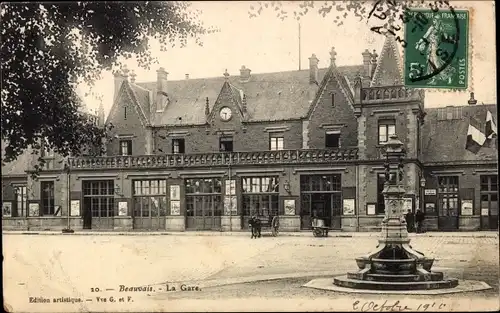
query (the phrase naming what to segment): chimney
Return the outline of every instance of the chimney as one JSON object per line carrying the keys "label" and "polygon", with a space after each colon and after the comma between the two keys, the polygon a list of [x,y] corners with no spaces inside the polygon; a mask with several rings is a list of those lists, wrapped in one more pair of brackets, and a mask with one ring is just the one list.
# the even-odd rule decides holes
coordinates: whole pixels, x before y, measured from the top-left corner
{"label": "chimney", "polygon": [[160,67],[157,71],[157,89],[156,106],[156,110],[159,111],[163,111],[168,102],[167,85],[167,78],[168,74],[163,67]]}
{"label": "chimney", "polygon": [[188,80],[189,78],[189,74],[185,74],[185,79]]}
{"label": "chimney", "polygon": [[318,79],[318,66],[319,60],[314,53],[309,59],[310,79],[311,80],[309,80],[311,84],[319,84]]}
{"label": "chimney", "polygon": [[477,104],[477,100],[475,99],[474,98],[474,92],[471,92],[470,95],[470,99],[468,100],[468,104],[471,105],[475,105]]}
{"label": "chimney", "polygon": [[114,95],[113,102],[116,101],[118,94],[123,82],[127,79],[127,75],[126,77],[121,69],[119,70],[117,70],[113,73],[114,77]]}
{"label": "chimney", "polygon": [[371,60],[372,56],[368,49],[364,49],[366,50],[362,53],[363,61],[363,70],[364,68],[363,75],[361,76],[371,78]]}
{"label": "chimney", "polygon": [[246,65],[242,65],[242,67],[240,69],[240,80],[241,82],[245,82],[249,81],[250,77],[250,72],[252,71],[244,66]]}
{"label": "chimney", "polygon": [[373,53],[371,55],[371,60],[369,70],[369,77],[372,78],[374,74],[377,64],[378,53],[377,55],[376,50],[373,50]]}

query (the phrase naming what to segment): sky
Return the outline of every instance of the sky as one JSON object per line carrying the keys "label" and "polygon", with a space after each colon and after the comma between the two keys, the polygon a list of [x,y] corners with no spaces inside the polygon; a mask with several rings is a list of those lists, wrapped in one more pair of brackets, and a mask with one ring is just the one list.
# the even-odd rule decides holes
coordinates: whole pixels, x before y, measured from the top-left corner
{"label": "sky", "polygon": [[[205,25],[218,27],[220,32],[203,36],[203,47],[198,46],[194,41],[190,41],[186,47],[175,47],[161,53],[158,45],[152,45],[151,50],[153,55],[159,58],[160,64],[154,64],[149,71],[138,66],[134,59],[124,61],[128,68],[136,73],[136,82],[147,82],[156,81],[156,69],[163,66],[169,74],[167,79],[176,80],[185,79],[186,73],[191,78],[198,78],[222,76],[226,68],[230,75],[239,75],[239,70],[243,64],[254,73],[260,73],[295,70],[299,69],[299,31],[298,22],[291,17],[283,21],[277,18],[273,10],[264,10],[262,14],[255,18],[249,18],[249,8],[256,3],[244,1],[204,1],[191,3],[194,8],[202,12],[200,17]],[[491,1],[451,1],[455,8],[468,8],[470,12],[470,65],[469,74],[472,78],[468,90],[459,92],[432,90],[426,92],[425,107],[441,107],[451,105],[466,105],[470,92],[474,92],[479,104],[496,104],[496,86],[495,11]],[[319,67],[329,66],[329,52],[333,46],[337,54],[336,64],[340,66],[362,64],[362,52],[366,49],[371,51],[375,49],[379,55],[385,37],[370,30],[372,24],[351,14],[344,19],[343,25],[338,26],[333,22],[334,14],[323,17],[313,10],[300,21],[300,61],[302,69],[308,69],[309,58],[314,52],[320,61]],[[111,72],[103,72],[102,79],[95,84],[92,92],[101,95],[106,114],[111,110],[113,95],[113,77]],[[99,107],[100,101],[91,96],[83,96],[90,88],[82,84],[78,89],[83,98],[88,109],[95,110]],[[284,2],[284,6],[290,11],[298,7],[298,2]]]}

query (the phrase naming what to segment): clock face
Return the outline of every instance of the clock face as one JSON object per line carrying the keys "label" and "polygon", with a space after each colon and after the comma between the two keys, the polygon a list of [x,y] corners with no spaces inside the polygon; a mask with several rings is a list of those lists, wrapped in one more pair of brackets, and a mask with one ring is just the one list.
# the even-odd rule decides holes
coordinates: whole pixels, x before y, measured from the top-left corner
{"label": "clock face", "polygon": [[228,107],[223,107],[220,111],[220,116],[222,120],[227,121],[231,118],[232,114],[232,112],[230,108]]}

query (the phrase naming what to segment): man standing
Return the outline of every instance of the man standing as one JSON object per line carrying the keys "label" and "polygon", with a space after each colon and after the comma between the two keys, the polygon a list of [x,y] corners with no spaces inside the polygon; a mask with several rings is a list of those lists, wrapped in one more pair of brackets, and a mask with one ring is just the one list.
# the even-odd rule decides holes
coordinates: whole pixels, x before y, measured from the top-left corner
{"label": "man standing", "polygon": [[412,211],[411,210],[407,210],[409,211],[405,214],[405,217],[406,225],[408,233],[413,232],[414,226],[414,215]]}
{"label": "man standing", "polygon": [[418,209],[416,213],[415,219],[416,221],[417,229],[417,233],[421,233],[423,228],[423,224],[425,217],[424,213],[419,209]]}

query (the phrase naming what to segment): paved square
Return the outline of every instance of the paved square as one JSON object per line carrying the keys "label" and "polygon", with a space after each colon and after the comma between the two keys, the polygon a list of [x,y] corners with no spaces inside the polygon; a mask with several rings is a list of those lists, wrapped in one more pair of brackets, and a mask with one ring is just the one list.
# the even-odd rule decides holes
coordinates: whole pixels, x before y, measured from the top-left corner
{"label": "paved square", "polygon": [[[376,244],[376,237],[329,238],[299,237],[267,237],[252,241],[248,236],[81,236],[13,235],[3,234],[4,270],[4,295],[8,305],[17,310],[39,311],[95,310],[103,306],[95,300],[100,297],[117,299],[121,297],[133,297],[134,304],[117,303],[106,308],[118,310],[153,306],[169,310],[176,310],[163,307],[167,301],[190,299],[206,300],[216,298],[225,301],[242,297],[247,298],[258,297],[272,301],[279,300],[283,297],[294,299],[306,296],[310,299],[325,294],[299,288],[314,276],[327,277],[342,274],[357,267],[354,258],[373,249]],[[420,251],[436,258],[434,268],[458,279],[483,280],[493,287],[493,291],[481,296],[489,299],[498,295],[498,237],[486,238],[413,235],[411,244]],[[55,303],[48,306],[29,303],[29,297],[70,297],[82,299],[82,303]],[[166,289],[184,284],[201,287],[201,292],[168,292]],[[152,286],[147,292],[120,292],[120,284],[128,288]],[[333,293],[328,295],[331,299],[348,296]],[[287,279],[291,282],[284,287],[275,285]],[[246,283],[237,287],[223,285]]]}

